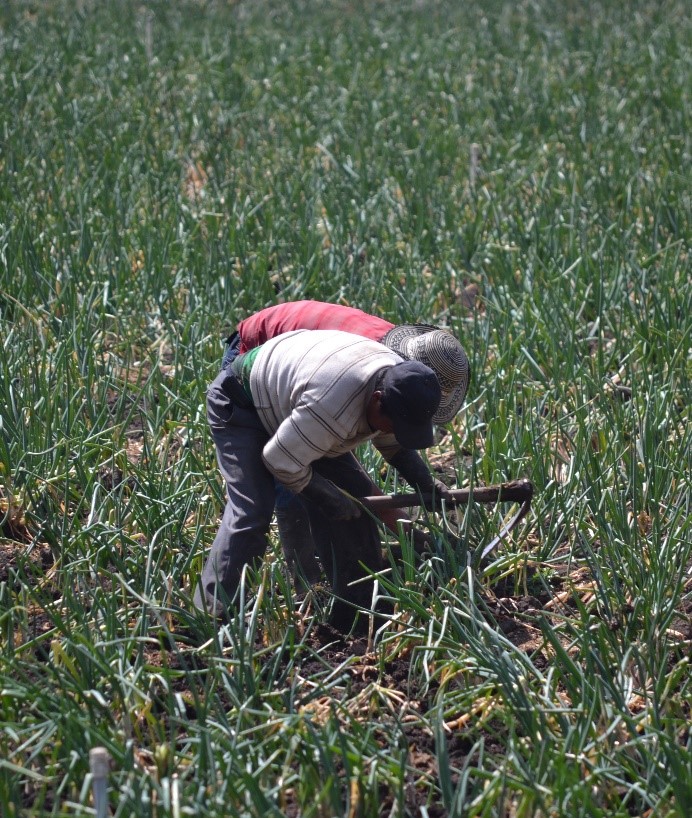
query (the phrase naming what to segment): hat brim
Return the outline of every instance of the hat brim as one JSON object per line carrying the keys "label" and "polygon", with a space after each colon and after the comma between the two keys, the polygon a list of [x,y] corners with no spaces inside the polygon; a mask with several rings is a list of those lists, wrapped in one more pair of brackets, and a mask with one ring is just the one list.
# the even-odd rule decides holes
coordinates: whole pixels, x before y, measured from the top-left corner
{"label": "hat brim", "polygon": [[[421,324],[403,324],[394,327],[386,333],[380,342],[405,359],[411,359],[404,347],[407,340],[435,331],[440,331],[441,327],[433,325]],[[464,401],[468,387],[468,377],[454,389],[448,392],[443,391],[440,404],[432,419],[434,425],[444,425],[452,421],[460,409]]]}
{"label": "hat brim", "polygon": [[[437,326],[424,324],[404,324],[395,326],[382,337],[381,342],[397,354],[401,354],[400,350],[405,340],[441,329]],[[401,357],[409,357],[405,355]]]}
{"label": "hat brim", "polygon": [[464,401],[468,386],[468,379],[450,392],[442,392],[441,400],[438,409],[432,417],[432,422],[436,425],[443,425],[452,421],[459,411]]}
{"label": "hat brim", "polygon": [[424,449],[432,446],[434,439],[434,432],[432,420],[425,424],[412,424],[401,418],[392,419],[393,431],[395,437],[398,443],[405,449]]}

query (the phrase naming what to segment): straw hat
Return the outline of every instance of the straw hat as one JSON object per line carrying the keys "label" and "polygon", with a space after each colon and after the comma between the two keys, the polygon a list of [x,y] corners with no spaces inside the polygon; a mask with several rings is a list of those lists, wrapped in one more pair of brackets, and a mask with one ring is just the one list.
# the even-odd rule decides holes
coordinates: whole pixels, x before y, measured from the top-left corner
{"label": "straw hat", "polygon": [[434,371],[440,384],[442,396],[439,406],[432,419],[433,423],[440,425],[447,423],[457,414],[464,400],[467,391],[469,379],[469,364],[467,356],[459,342],[450,331],[428,325],[417,324],[396,326],[383,337],[381,342],[405,359],[419,361]]}

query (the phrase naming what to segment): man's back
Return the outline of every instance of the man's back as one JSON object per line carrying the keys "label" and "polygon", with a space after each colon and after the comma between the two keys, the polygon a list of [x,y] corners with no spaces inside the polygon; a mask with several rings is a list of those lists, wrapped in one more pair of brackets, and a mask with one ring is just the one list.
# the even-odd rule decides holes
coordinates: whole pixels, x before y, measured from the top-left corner
{"label": "man's back", "polygon": [[[378,376],[386,369],[400,362],[399,356],[378,343],[352,334],[337,331],[301,330],[272,339],[262,346],[253,364],[250,379],[253,402],[263,424],[272,437],[264,451],[265,461],[272,472],[280,476],[281,481],[294,491],[300,491],[310,478],[309,464],[318,458],[333,456],[349,451],[375,435],[366,420],[366,408]],[[393,436],[381,436],[377,446],[398,448]]]}
{"label": "man's back", "polygon": [[319,330],[324,329],[343,331],[379,341],[394,325],[383,319],[348,306],[308,300],[288,302],[263,309],[240,322],[237,327],[241,340],[240,353],[244,352],[282,334],[301,329]]}

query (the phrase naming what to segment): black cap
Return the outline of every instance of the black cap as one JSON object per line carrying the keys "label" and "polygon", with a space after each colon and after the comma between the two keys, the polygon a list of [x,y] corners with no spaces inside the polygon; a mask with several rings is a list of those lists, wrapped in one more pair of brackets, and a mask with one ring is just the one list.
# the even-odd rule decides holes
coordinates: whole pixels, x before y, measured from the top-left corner
{"label": "black cap", "polygon": [[399,444],[406,449],[422,449],[431,446],[434,439],[432,418],[438,408],[441,398],[441,389],[434,371],[418,361],[408,360],[394,365],[386,371],[382,384],[381,410],[392,421],[394,434]]}

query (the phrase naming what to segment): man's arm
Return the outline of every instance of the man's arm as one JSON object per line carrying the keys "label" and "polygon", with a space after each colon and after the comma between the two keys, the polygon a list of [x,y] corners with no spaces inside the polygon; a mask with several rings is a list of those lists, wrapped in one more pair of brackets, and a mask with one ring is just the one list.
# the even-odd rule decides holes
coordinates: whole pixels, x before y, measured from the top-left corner
{"label": "man's arm", "polygon": [[441,481],[433,477],[428,467],[417,451],[401,448],[396,454],[385,458],[413,488],[422,494],[431,496],[431,500],[425,504],[429,511],[441,508],[441,501],[445,499],[449,491],[448,487]]}
{"label": "man's arm", "polygon": [[325,403],[306,394],[301,402],[297,404],[290,414],[279,426],[264,448],[262,456],[265,466],[282,484],[295,493],[302,492],[312,478],[313,472],[311,464],[324,457],[337,454],[353,448],[359,442],[352,430],[345,428],[330,412]]}
{"label": "man's arm", "polygon": [[301,494],[317,505],[326,516],[334,520],[343,521],[360,517],[360,507],[345,493],[330,480],[313,471],[311,479]]}

